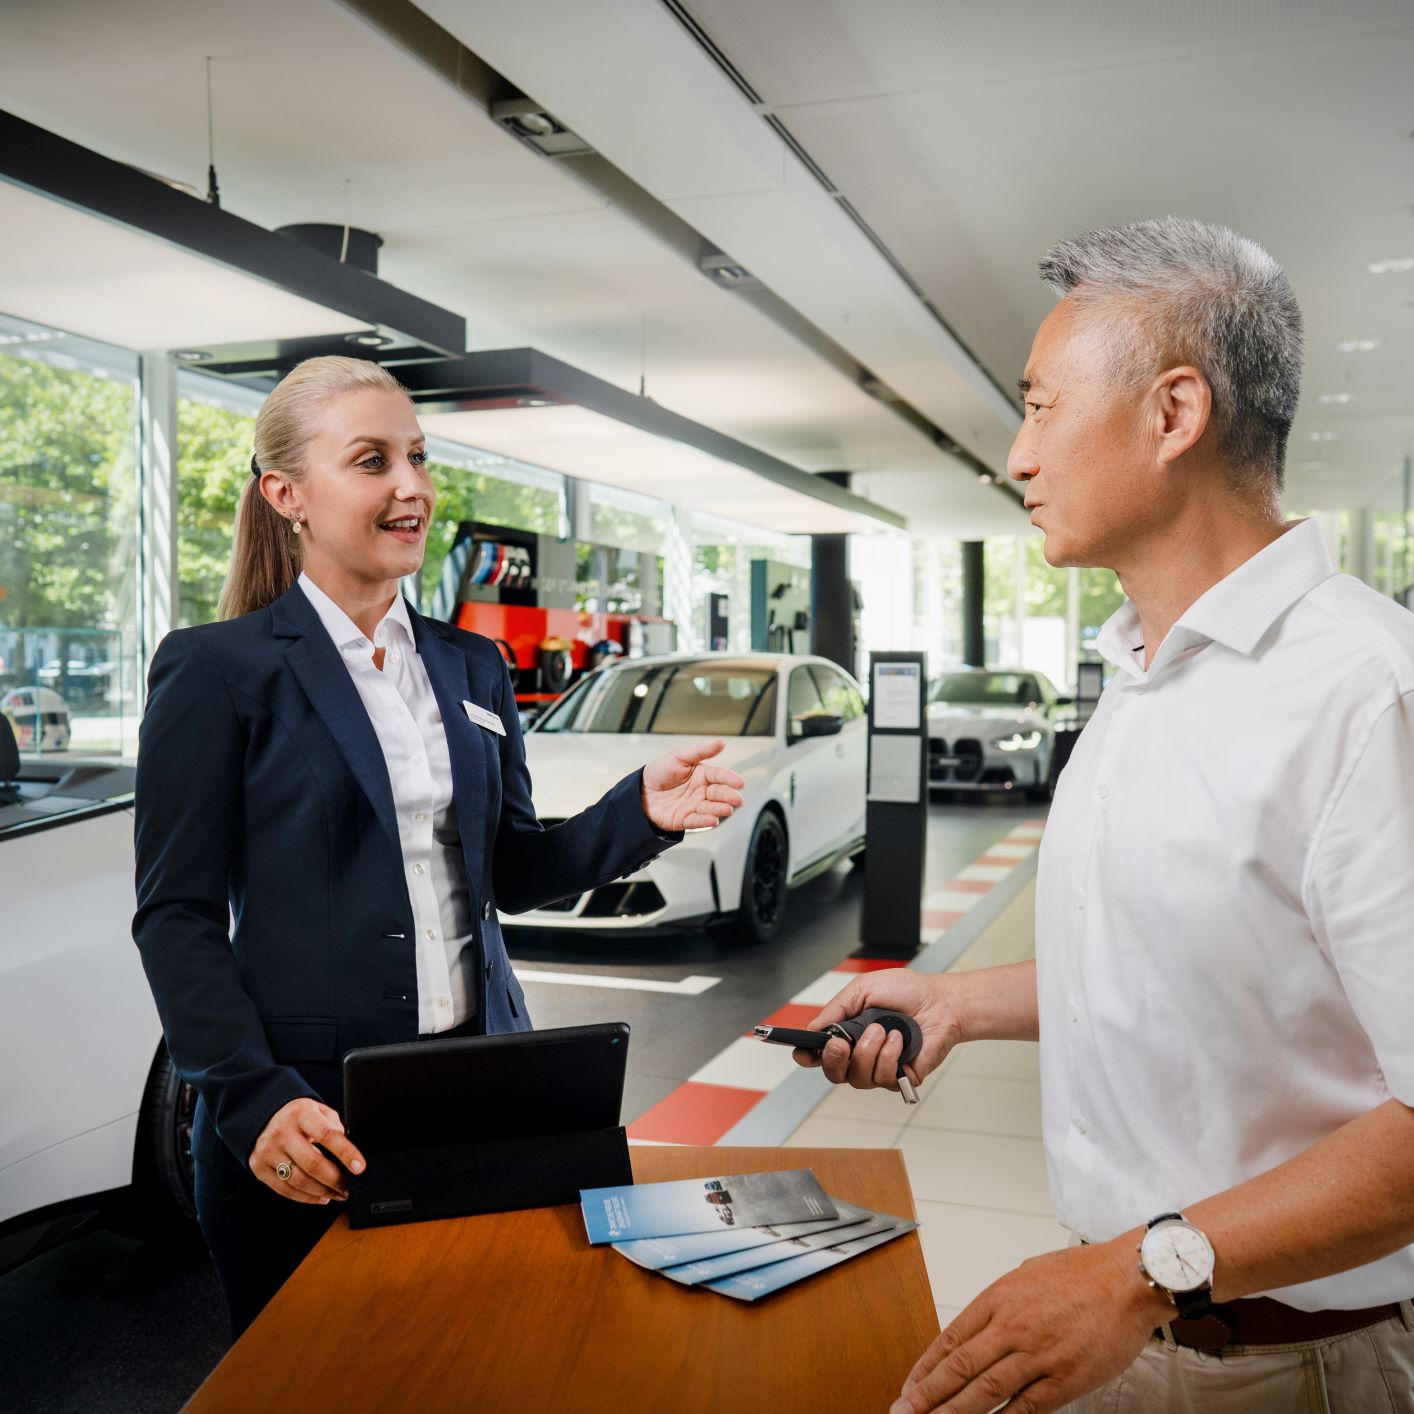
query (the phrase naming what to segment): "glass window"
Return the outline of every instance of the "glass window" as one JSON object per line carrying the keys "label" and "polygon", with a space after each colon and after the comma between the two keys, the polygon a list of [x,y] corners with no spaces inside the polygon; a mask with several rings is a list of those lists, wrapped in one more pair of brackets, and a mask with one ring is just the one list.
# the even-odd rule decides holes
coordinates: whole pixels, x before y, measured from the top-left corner
{"label": "glass window", "polygon": [[0,710],[9,719],[22,753],[120,754],[134,751],[141,690],[137,624],[138,485],[136,452],[137,360],[132,353],[14,319],[0,316]]}
{"label": "glass window", "polygon": [[545,713],[534,730],[600,733],[640,733],[712,736],[763,736],[772,735],[776,673],[772,669],[734,666],[703,660],[692,662],[619,667],[592,674]]}
{"label": "glass window", "polygon": [[820,664],[811,664],[811,670],[816,679],[825,710],[828,714],[840,716],[846,723],[863,715],[865,710],[863,700],[856,688],[836,669]]}
{"label": "glass window", "polygon": [[808,717],[826,714],[826,709],[815,679],[808,667],[802,666],[792,670],[789,683],[787,739],[799,738],[802,733],[801,722]]}
{"label": "glass window", "polygon": [[999,672],[956,672],[942,675],[931,683],[928,702],[979,705],[1024,705],[1043,702],[1043,696],[1036,676],[1031,674]]}

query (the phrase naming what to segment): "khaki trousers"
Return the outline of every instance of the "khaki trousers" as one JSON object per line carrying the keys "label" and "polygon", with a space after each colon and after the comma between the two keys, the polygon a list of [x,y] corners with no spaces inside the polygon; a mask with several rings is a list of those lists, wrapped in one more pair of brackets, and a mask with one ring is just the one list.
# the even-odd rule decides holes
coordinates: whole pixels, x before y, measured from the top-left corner
{"label": "khaki trousers", "polygon": [[1198,1352],[1156,1335],[1127,1370],[1103,1387],[1065,1407],[1068,1414],[1414,1414],[1414,1309],[1408,1301],[1401,1303],[1401,1315],[1360,1331],[1313,1342],[1272,1346],[1230,1346],[1219,1352]]}

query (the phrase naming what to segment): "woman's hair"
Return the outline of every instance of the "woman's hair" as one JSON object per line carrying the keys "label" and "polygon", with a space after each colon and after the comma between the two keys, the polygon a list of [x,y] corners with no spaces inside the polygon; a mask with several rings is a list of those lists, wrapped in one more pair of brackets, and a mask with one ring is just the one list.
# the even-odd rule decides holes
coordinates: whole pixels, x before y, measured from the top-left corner
{"label": "woman's hair", "polygon": [[325,401],[341,394],[369,389],[407,394],[407,390],[382,366],[363,358],[323,356],[304,360],[293,368],[267,396],[257,416],[250,476],[239,498],[231,562],[217,611],[221,619],[233,618],[267,606],[294,584],[302,566],[302,544],[285,519],[261,494],[259,473],[274,469],[296,482],[305,474],[304,454],[317,429],[317,412]]}

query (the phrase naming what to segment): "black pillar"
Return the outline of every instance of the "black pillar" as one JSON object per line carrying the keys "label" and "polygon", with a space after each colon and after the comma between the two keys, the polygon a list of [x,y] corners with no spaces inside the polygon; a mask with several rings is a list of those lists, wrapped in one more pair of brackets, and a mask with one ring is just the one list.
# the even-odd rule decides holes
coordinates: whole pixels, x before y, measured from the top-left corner
{"label": "black pillar", "polygon": [[[847,536],[842,534],[812,534],[810,641],[812,652],[836,662],[852,675],[857,674],[852,629],[852,607],[849,577]],[[827,471],[819,474],[822,478],[847,488],[851,479],[848,471]]]}
{"label": "black pillar", "polygon": [[985,668],[984,611],[985,582],[984,563],[984,541],[962,541],[962,606],[963,634],[962,657],[965,665]]}

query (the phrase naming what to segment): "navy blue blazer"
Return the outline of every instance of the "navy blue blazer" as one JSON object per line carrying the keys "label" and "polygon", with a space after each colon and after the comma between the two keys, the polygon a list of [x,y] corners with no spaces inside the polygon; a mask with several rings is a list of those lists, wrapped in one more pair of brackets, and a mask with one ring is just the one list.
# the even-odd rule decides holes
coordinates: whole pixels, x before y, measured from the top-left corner
{"label": "navy blue blazer", "polygon": [[[307,1095],[341,1107],[341,1055],[351,1047],[415,1040],[419,1030],[412,915],[390,781],[376,733],[344,663],[311,603],[297,584],[269,606],[239,619],[170,632],[151,663],[136,776],[135,831],[137,908],[133,929],[175,1066],[202,1098],[196,1156],[210,1158],[209,1124],[244,1165],[269,1117],[290,1100]],[[643,865],[683,836],[657,832],[641,810],[641,770],[627,777],[584,812],[547,830],[536,818],[513,690],[502,655],[491,640],[418,615],[408,607],[414,633],[446,730],[474,928],[476,1002],[488,1035],[530,1029],[523,993],[509,965],[496,910],[516,913],[598,886]],[[504,737],[467,718],[463,698],[498,714]]]}

